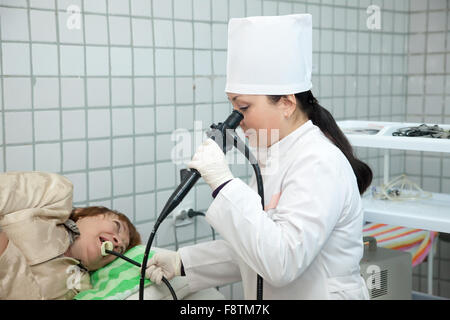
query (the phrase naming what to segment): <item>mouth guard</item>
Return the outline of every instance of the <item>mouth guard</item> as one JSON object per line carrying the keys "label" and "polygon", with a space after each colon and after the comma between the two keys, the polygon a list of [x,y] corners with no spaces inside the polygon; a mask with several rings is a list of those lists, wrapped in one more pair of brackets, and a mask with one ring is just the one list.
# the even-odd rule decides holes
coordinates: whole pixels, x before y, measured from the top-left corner
{"label": "mouth guard", "polygon": [[106,241],[102,243],[101,248],[101,252],[102,256],[105,256],[109,254],[105,252],[107,251],[105,250],[113,250],[113,246],[112,242],[108,241]]}

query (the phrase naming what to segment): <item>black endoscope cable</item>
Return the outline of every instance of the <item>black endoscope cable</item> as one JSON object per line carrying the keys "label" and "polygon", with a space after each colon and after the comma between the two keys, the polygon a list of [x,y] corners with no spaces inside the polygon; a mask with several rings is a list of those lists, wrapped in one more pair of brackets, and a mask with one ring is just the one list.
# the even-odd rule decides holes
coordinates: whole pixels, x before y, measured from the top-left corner
{"label": "black endoscope cable", "polygon": [[[262,205],[263,211],[264,209],[264,194],[262,178],[259,166],[256,164],[252,164],[252,166],[255,172],[255,175],[257,183],[258,193],[261,198]],[[263,300],[263,278],[258,273],[257,278],[257,295],[256,293],[257,300]]]}
{"label": "black endoscope cable", "polygon": [[[184,178],[180,184],[172,194],[166,204],[156,221],[147,243],[142,264],[139,291],[139,300],[143,300],[144,292],[145,269],[144,267],[147,263],[150,250],[157,230],[162,222],[178,205],[183,199],[189,191],[201,177],[200,173],[196,169],[185,170]],[[239,111],[233,110],[232,114],[225,120],[225,122],[218,125],[213,124],[211,128],[220,132],[224,143],[230,136],[235,147],[244,154],[246,158],[250,161],[255,172],[257,184],[258,192],[261,198],[262,208],[264,208],[264,194],[262,176],[256,160],[250,152],[248,147],[236,134],[230,135],[230,131],[234,131],[244,117]],[[258,273],[257,280],[257,300],[263,300],[263,279]],[[224,153],[228,152],[226,143],[221,145],[223,148]]]}
{"label": "black endoscope cable", "polygon": [[[106,253],[114,255],[140,268],[141,268],[141,264],[117,252],[111,250],[107,250],[107,248],[105,251]],[[173,300],[178,300],[174,290],[167,279],[164,277],[162,277],[162,282],[164,282],[168,288],[173,298]]]}
{"label": "black endoscope cable", "polygon": [[[155,223],[147,243],[144,254],[141,270],[141,274],[139,290],[139,300],[143,300],[144,294],[145,267],[147,265],[148,257],[156,232],[162,222],[180,203],[195,184],[201,177],[201,174],[195,169],[185,170],[184,172],[182,181],[169,198]],[[227,130],[235,130],[239,125],[244,116],[238,110],[233,110],[233,111],[224,122],[217,125],[214,124],[210,127],[215,131],[211,134],[218,133],[218,138],[220,137],[225,140]],[[224,153],[226,153],[226,144],[222,143],[221,147],[223,148]]]}
{"label": "black endoscope cable", "polygon": [[[236,148],[242,153],[251,164],[254,170],[256,180],[257,184],[258,195],[260,196],[263,210],[264,210],[264,192],[262,176],[259,166],[255,157],[251,153],[247,145],[240,140],[238,136],[234,134],[233,139],[233,143]],[[263,280],[262,276],[258,274],[257,277],[257,285],[256,300],[263,300]]]}

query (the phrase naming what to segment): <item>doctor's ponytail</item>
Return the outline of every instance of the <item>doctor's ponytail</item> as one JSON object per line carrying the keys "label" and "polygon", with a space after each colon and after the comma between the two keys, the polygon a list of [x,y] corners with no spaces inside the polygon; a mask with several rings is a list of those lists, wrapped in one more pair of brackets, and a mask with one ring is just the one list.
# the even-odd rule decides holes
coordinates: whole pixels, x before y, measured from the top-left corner
{"label": "doctor's ponytail", "polygon": [[[368,165],[354,156],[352,147],[348,140],[338,126],[330,112],[321,106],[313,95],[311,91],[307,91],[295,94],[298,108],[311,120],[313,124],[320,128],[326,137],[341,150],[348,160],[353,169],[357,182],[360,194],[363,194],[370,185],[372,181],[373,175],[372,171]],[[278,95],[274,96],[270,95],[268,97],[272,103],[277,103],[283,96]]]}

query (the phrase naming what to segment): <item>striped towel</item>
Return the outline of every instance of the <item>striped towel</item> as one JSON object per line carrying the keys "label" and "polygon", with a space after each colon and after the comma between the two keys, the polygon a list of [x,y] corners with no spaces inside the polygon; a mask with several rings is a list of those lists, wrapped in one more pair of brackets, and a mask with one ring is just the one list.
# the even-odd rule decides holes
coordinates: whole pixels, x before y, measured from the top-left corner
{"label": "striped towel", "polygon": [[414,267],[423,262],[431,249],[432,244],[438,233],[438,232],[422,230],[376,223],[369,223],[363,226],[363,236],[370,236],[375,237],[379,246],[386,248],[410,252],[412,256],[412,266]]}
{"label": "striped towel", "polygon": [[[92,289],[86,290],[79,293],[75,296],[75,300],[121,300],[125,299],[138,291],[140,279],[140,268],[120,258],[114,259],[114,261],[92,273],[90,278],[92,287]],[[138,262],[142,263],[144,255],[145,249],[144,245],[138,245],[127,251],[124,255],[129,258]],[[145,278],[145,287],[153,283]],[[149,255],[149,259],[153,256],[154,251],[150,251]]]}

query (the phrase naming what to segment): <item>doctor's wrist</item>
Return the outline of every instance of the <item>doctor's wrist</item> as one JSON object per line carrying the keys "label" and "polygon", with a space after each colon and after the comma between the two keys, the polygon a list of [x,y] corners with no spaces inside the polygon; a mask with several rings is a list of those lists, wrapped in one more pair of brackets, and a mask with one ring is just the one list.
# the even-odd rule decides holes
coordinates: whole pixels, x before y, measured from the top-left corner
{"label": "doctor's wrist", "polygon": [[220,191],[226,184],[232,180],[233,179],[231,179],[227,180],[227,181],[223,183],[213,191],[212,196],[214,199]]}

